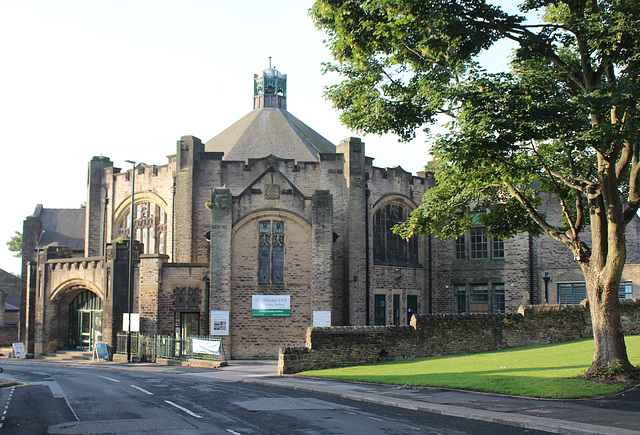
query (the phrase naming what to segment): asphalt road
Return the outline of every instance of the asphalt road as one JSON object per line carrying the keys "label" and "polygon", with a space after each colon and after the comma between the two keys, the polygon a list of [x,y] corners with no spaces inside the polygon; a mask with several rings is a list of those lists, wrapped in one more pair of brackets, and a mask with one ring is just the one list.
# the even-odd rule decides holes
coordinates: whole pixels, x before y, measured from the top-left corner
{"label": "asphalt road", "polygon": [[211,371],[192,369],[171,370],[131,369],[123,370],[113,366],[94,366],[86,364],[64,364],[38,363],[33,361],[4,365],[5,373],[22,384],[0,389],[0,403],[6,410],[1,422],[1,434],[88,434],[111,433],[198,434],[367,434],[520,434],[537,432],[513,427],[349,400],[337,397],[239,382],[233,379],[211,377]]}

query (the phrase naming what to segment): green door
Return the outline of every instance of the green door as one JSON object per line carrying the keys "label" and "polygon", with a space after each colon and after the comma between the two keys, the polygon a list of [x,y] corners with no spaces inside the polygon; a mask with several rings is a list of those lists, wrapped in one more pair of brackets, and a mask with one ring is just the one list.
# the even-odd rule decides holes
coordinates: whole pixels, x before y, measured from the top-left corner
{"label": "green door", "polygon": [[95,294],[89,290],[85,290],[72,300],[69,306],[69,349],[91,349],[95,343],[102,341],[102,312],[101,299]]}

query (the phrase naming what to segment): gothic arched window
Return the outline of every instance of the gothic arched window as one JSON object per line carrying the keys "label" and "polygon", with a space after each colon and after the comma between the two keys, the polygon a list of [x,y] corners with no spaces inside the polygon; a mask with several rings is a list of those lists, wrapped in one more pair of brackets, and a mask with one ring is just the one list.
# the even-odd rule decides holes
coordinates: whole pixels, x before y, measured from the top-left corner
{"label": "gothic arched window", "polygon": [[408,241],[393,233],[391,229],[394,225],[407,219],[410,212],[407,208],[399,204],[392,203],[383,206],[376,211],[374,215],[374,261],[380,263],[405,264],[418,264],[418,243],[417,236],[412,237]]}
{"label": "gothic arched window", "polygon": [[259,222],[259,283],[264,284],[283,284],[284,268],[284,221],[272,220],[267,220]]}
{"label": "gothic arched window", "polygon": [[[144,254],[166,254],[167,227],[167,215],[163,208],[152,202],[137,203],[134,207],[134,239],[140,241],[144,247]],[[130,231],[131,213],[127,212],[120,222],[119,229],[119,236],[125,238],[129,238]]]}

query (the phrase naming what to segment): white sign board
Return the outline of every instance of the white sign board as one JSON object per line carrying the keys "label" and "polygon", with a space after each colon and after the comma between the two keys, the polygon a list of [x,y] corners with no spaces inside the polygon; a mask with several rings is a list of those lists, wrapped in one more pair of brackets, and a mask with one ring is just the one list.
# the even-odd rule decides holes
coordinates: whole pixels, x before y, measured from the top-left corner
{"label": "white sign board", "polygon": [[[131,332],[140,332],[140,313],[131,313]],[[129,332],[129,313],[123,313],[123,332]]]}
{"label": "white sign board", "polygon": [[285,316],[286,317],[290,316],[290,295],[252,295],[252,316],[265,317]]}
{"label": "white sign board", "polygon": [[313,326],[323,327],[327,326],[331,326],[331,310],[313,310]]}
{"label": "white sign board", "polygon": [[192,338],[192,349],[193,353],[206,354],[216,355],[220,355],[220,341],[215,341],[203,340]]}
{"label": "white sign board", "polygon": [[230,326],[229,317],[229,310],[211,310],[211,330],[210,335],[229,335],[229,324]]}
{"label": "white sign board", "polygon": [[24,347],[24,343],[20,342],[12,343],[14,355],[17,358],[26,358],[26,355]]}

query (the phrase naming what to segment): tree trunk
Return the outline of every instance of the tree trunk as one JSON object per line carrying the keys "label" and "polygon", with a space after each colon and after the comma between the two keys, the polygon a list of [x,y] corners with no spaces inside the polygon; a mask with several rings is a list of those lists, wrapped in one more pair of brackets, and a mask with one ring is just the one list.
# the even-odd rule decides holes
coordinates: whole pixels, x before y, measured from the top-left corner
{"label": "tree trunk", "polygon": [[625,382],[638,379],[638,369],[634,368],[628,359],[620,317],[618,294],[619,278],[613,279],[611,270],[602,270],[598,271],[583,267],[589,298],[589,305],[591,316],[594,341],[594,355],[591,365],[585,374],[584,378],[600,378]]}

